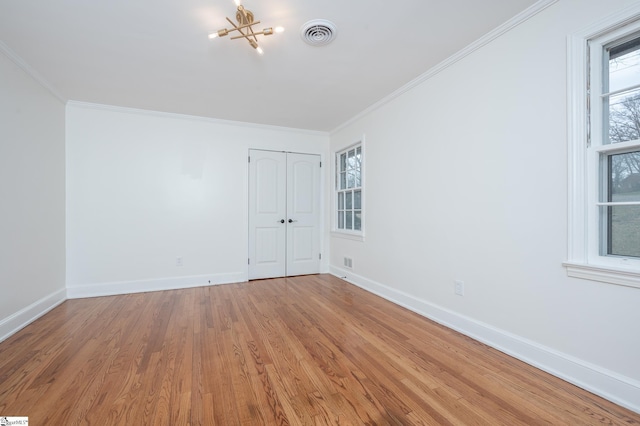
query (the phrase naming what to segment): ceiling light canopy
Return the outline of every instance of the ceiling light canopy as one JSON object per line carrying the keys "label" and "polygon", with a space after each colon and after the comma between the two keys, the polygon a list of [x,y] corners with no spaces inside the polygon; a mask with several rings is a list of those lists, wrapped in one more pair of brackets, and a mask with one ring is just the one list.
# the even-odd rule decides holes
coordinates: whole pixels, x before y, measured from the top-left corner
{"label": "ceiling light canopy", "polygon": [[253,26],[258,24],[261,22],[255,20],[252,12],[246,9],[240,4],[240,0],[234,0],[237,7],[236,18],[237,24],[227,17],[226,20],[231,24],[233,28],[229,29],[224,28],[214,33],[209,34],[210,39],[227,36],[230,32],[237,31],[240,35],[232,36],[230,40],[239,39],[246,39],[252,48],[253,47],[259,54],[263,54],[263,50],[258,44],[258,35],[262,35],[267,36],[276,33],[280,33],[284,31],[284,27],[276,27],[275,30],[271,27],[265,28],[261,31],[258,32],[254,31]]}

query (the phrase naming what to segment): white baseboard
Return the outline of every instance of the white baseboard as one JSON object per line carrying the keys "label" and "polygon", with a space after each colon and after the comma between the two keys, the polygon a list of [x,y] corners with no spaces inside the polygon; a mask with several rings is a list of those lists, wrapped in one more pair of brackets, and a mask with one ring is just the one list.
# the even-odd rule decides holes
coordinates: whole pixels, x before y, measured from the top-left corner
{"label": "white baseboard", "polygon": [[353,273],[348,270],[331,266],[330,273],[381,297],[479,341],[511,356],[624,407],[640,414],[640,382],[577,358],[544,346],[535,342],[513,334],[439,306]]}
{"label": "white baseboard", "polygon": [[142,280],[111,282],[90,284],[71,286],[67,286],[67,298],[72,299],[105,296],[135,293],[179,289],[231,283],[242,282],[247,281],[246,271],[245,273],[213,274]]}
{"label": "white baseboard", "polygon": [[37,301],[6,318],[0,320],[0,342],[6,339],[48,312],[66,300],[66,289],[61,289]]}

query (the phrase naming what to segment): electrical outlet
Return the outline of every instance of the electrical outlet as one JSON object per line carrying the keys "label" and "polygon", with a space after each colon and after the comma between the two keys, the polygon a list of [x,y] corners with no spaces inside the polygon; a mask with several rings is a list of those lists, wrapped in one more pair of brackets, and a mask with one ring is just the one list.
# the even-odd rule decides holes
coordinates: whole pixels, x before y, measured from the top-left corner
{"label": "electrical outlet", "polygon": [[464,296],[464,282],[459,280],[456,280],[454,290],[456,295],[463,296]]}
{"label": "electrical outlet", "polygon": [[183,259],[180,255],[179,257],[176,257],[176,266],[178,267],[182,267],[183,265]]}

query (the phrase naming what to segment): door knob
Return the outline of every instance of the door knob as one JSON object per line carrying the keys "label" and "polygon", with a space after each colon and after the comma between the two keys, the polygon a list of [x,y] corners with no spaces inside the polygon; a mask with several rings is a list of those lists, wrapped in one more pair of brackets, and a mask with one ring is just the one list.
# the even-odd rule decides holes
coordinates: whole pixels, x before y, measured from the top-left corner
{"label": "door knob", "polygon": [[289,219],[288,222],[290,223],[297,222],[297,220]]}
{"label": "door knob", "polygon": [[278,222],[284,224],[285,223],[285,219],[282,219]]}

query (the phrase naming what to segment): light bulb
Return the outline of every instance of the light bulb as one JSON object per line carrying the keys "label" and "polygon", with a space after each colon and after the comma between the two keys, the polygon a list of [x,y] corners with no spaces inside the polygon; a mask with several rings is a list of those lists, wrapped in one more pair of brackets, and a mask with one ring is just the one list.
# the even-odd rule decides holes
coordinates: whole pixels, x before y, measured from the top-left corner
{"label": "light bulb", "polygon": [[263,55],[264,53],[264,52],[262,48],[258,46],[256,49],[258,53],[258,54]]}
{"label": "light bulb", "polygon": [[240,6],[241,4],[241,0],[234,0],[236,6]]}
{"label": "light bulb", "polygon": [[281,33],[285,31],[285,28],[281,26],[279,26],[275,28],[275,32],[277,33]]}
{"label": "light bulb", "polygon": [[212,33],[208,35],[209,40],[210,39],[213,39],[218,37],[218,33]]}

